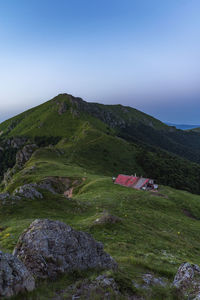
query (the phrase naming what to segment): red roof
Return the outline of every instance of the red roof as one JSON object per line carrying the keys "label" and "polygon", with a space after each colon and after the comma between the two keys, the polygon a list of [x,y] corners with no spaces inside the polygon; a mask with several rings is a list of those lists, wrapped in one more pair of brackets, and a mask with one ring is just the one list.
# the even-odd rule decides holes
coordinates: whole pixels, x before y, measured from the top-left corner
{"label": "red roof", "polygon": [[119,174],[115,181],[115,184],[118,184],[123,186],[130,187],[137,189],[140,189],[151,179],[138,177],[133,176],[123,175],[124,174]]}

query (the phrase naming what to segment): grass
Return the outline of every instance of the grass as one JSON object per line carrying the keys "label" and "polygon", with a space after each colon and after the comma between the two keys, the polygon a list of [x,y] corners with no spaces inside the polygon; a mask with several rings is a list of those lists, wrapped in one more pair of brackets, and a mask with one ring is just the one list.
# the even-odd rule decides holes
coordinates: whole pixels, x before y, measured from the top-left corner
{"label": "grass", "polygon": [[[47,148],[35,153],[23,170],[16,174],[12,182],[7,189],[11,191],[23,183],[39,181],[48,176],[64,176],[72,178],[80,178],[85,177],[86,179],[79,187],[75,188],[73,198],[69,200],[60,195],[56,195],[46,192],[43,199],[27,200],[29,199],[20,200],[16,203],[9,203],[0,206],[0,243],[2,251],[12,252],[20,234],[35,218],[46,218],[60,220],[70,225],[75,229],[88,232],[97,240],[103,242],[106,251],[114,257],[119,265],[119,277],[126,282],[125,287],[133,280],[140,281],[143,273],[151,272],[157,276],[164,276],[170,283],[180,264],[185,261],[200,264],[199,252],[200,248],[199,238],[200,222],[200,196],[162,186],[160,187],[158,195],[119,186],[113,184],[111,176],[102,176],[76,165],[69,164],[65,156],[60,155],[58,150]],[[48,299],[60,288],[66,288],[71,279],[65,276],[69,281],[62,278],[52,284],[43,282],[33,294],[26,295],[26,299],[38,299]],[[95,220],[105,212],[121,218],[122,222],[111,224],[95,224]],[[169,291],[163,289],[153,293],[169,295],[172,298],[162,298],[164,299],[173,299]],[[37,166],[32,172],[27,172],[32,165]],[[186,216],[186,211],[191,214],[193,218]],[[90,278],[90,271],[83,276]],[[116,279],[118,274],[112,274]],[[163,299],[154,297],[153,299]]]}
{"label": "grass", "polygon": [[[60,137],[58,145],[38,149],[26,164],[23,169],[14,175],[4,191],[12,192],[18,187],[27,183],[38,182],[49,176],[67,177],[73,179],[85,179],[80,186],[74,188],[72,199],[67,199],[61,195],[54,195],[48,192],[44,192],[44,199],[22,199],[16,202],[0,203],[0,248],[6,252],[12,252],[21,233],[36,219],[45,218],[63,221],[76,229],[88,232],[97,240],[102,242],[106,251],[112,255],[118,263],[120,269],[115,273],[108,271],[108,275],[114,277],[123,293],[135,292],[132,281],[141,283],[142,274],[149,272],[157,276],[165,277],[170,285],[180,264],[185,261],[200,264],[199,252],[200,248],[199,238],[200,224],[200,196],[183,191],[160,185],[158,194],[126,188],[113,184],[112,177],[120,173],[130,174],[135,173],[144,174],[142,166],[138,162],[138,154],[141,148],[134,144],[116,136],[113,130],[96,118],[82,112],[76,117],[68,111],[62,115],[58,114],[58,102],[62,103],[64,97],[61,95],[54,99],[1,124],[0,128],[8,137],[22,135],[30,138],[48,136]],[[88,271],[87,272],[70,274],[61,277],[55,282],[45,281],[37,283],[37,288],[34,292],[16,297],[14,299],[39,300],[51,299],[58,291],[66,289],[68,285],[76,283],[85,279],[91,280],[98,276],[100,272]],[[165,159],[165,164],[169,170],[167,174],[171,177],[179,178],[179,171],[185,176],[189,162],[182,163],[175,165],[175,172],[171,168],[175,161],[165,153],[158,158],[157,152],[151,152],[151,161],[150,172],[155,170],[166,178],[165,168],[162,164]],[[142,119],[146,123],[150,122],[159,129],[163,128],[161,123],[137,111],[119,106],[109,106],[109,110],[113,111],[117,116],[126,120],[130,117],[136,122]],[[177,299],[169,284],[166,288],[154,287],[151,292],[138,289],[137,293],[150,300],[171,299]],[[94,221],[105,214],[109,214],[120,218],[122,222],[98,224]],[[191,180],[195,177],[195,182],[199,185],[198,177],[188,175]],[[195,166],[191,164],[190,168],[194,171]],[[69,98],[64,99],[69,106]],[[94,107],[101,109],[101,104]],[[69,295],[66,290],[66,300]],[[10,125],[13,129],[8,132]],[[141,158],[144,158],[141,150]],[[182,184],[182,176],[179,180]],[[148,161],[144,161],[145,166]]]}

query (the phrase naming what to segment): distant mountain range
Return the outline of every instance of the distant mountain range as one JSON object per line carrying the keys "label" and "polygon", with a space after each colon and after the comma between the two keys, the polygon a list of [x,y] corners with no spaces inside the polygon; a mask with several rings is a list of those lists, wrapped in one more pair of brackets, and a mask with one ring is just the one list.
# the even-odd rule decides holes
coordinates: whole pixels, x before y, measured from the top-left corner
{"label": "distant mountain range", "polygon": [[182,124],[176,124],[168,122],[165,122],[165,124],[167,124],[169,126],[173,126],[177,128],[178,129],[184,130],[188,130],[198,128],[200,127],[200,125],[196,125]]}

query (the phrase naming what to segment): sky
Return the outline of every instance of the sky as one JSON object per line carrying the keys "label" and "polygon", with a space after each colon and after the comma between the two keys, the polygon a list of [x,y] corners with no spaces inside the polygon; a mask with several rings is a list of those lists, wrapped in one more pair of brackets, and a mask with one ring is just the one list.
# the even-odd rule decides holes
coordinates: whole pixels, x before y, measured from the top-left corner
{"label": "sky", "polygon": [[81,97],[87,101],[109,104],[121,104],[131,106],[150,114],[163,121],[187,124],[200,124],[200,0],[47,0],[0,0],[0,122],[23,111],[46,101],[61,93],[68,93]]}

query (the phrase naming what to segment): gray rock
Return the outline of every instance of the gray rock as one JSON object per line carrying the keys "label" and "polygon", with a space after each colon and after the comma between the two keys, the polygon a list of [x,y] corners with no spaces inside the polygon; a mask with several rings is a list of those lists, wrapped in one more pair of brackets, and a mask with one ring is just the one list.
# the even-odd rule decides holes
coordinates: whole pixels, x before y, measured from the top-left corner
{"label": "gray rock", "polygon": [[15,202],[21,199],[19,196],[13,195],[12,195],[8,192],[5,193],[1,193],[0,196],[0,201],[2,205],[10,204],[8,205],[12,204],[17,203]]}
{"label": "gray rock", "polygon": [[142,278],[144,283],[145,283],[146,286],[154,286],[158,285],[162,286],[166,286],[166,283],[163,278],[159,277],[155,277],[155,276],[149,273],[148,274],[144,274]]}
{"label": "gray rock", "polygon": [[26,198],[30,199],[41,198],[42,200],[43,196],[42,193],[41,193],[36,189],[37,185],[38,184],[33,183],[31,184],[26,184],[17,188],[14,192],[13,195],[16,196],[16,195]]}
{"label": "gray rock", "polygon": [[173,282],[173,286],[178,290],[179,294],[183,297],[187,297],[190,299],[200,299],[200,268],[198,265],[187,263],[183,263],[179,268]]}
{"label": "gray rock", "polygon": [[96,269],[113,269],[117,267],[117,264],[111,256],[103,251],[103,244],[94,240],[90,235],[84,232],[79,232],[74,230],[69,226],[59,221],[54,221],[45,219],[43,220],[35,220],[25,232],[20,237],[17,245],[14,250],[13,254],[20,258],[28,269],[30,271],[37,277],[41,278],[45,278],[49,277],[53,278],[60,273],[70,272],[76,270],[83,270],[95,268]]}
{"label": "gray rock", "polygon": [[10,254],[4,254],[0,251],[0,296],[3,297],[9,297],[15,295],[16,295],[20,292],[28,291],[32,291],[35,287],[35,281],[32,275],[18,258]]}
{"label": "gray rock", "polygon": [[95,281],[97,284],[103,287],[111,287],[113,291],[114,290],[117,293],[119,293],[119,289],[114,279],[110,277],[109,277],[105,274],[98,276]]}
{"label": "gray rock", "polygon": [[17,152],[16,157],[16,164],[21,167],[30,159],[34,151],[38,148],[36,144],[29,144],[31,145],[27,145],[22,148],[22,149]]}
{"label": "gray rock", "polygon": [[10,195],[7,191],[6,193],[2,193],[0,194],[0,198],[1,202],[3,200],[5,200],[10,197]]}
{"label": "gray rock", "polygon": [[5,205],[9,199],[10,198],[10,194],[7,192],[5,193],[1,193],[0,196],[0,200],[2,205]]}
{"label": "gray rock", "polygon": [[99,299],[104,299],[108,300],[115,299],[121,299],[122,295],[119,291],[119,289],[114,279],[105,275],[100,275],[95,279],[91,281],[87,279],[83,280],[81,283],[72,285],[65,290],[63,292],[60,296],[61,297],[52,298],[55,300],[59,300],[63,299],[63,294],[68,293],[66,294],[71,294],[71,299],[88,299],[93,300],[95,295],[99,294],[98,295]]}
{"label": "gray rock", "polygon": [[150,290],[155,286],[159,286],[163,287],[167,286],[167,282],[166,279],[160,277],[156,277],[152,274],[151,273],[147,273],[142,275],[142,279],[143,283],[141,284],[138,283],[133,280],[132,281],[133,286],[138,289],[146,290]]}
{"label": "gray rock", "polygon": [[5,142],[5,146],[7,147],[11,147],[17,149],[21,148],[27,141],[27,139],[22,137],[15,137],[13,138],[7,139]]}

